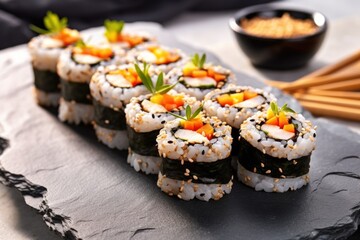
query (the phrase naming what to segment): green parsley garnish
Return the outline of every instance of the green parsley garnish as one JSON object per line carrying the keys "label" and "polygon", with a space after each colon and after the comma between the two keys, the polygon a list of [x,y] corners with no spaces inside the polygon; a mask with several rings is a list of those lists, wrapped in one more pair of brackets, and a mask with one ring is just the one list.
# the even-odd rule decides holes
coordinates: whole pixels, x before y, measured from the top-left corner
{"label": "green parsley garnish", "polygon": [[58,15],[50,11],[48,11],[46,16],[45,16],[43,21],[46,29],[41,28],[31,24],[30,27],[31,30],[37,33],[42,34],[58,33],[62,31],[63,29],[67,27],[68,19],[65,17],[60,19]]}
{"label": "green parsley garnish", "polygon": [[279,108],[276,102],[271,102],[270,105],[272,112],[277,116],[278,116],[280,112],[284,112],[284,113],[288,112],[295,113],[295,111],[289,107],[287,106],[289,105],[285,104],[279,109]]}
{"label": "green parsley garnish", "polygon": [[199,54],[196,53],[192,58],[192,63],[197,67],[200,69],[202,69],[206,61],[206,54],[202,54],[201,59],[199,55]]}
{"label": "green parsley garnish", "polygon": [[125,22],[124,21],[112,20],[108,19],[104,21],[105,30],[105,34],[106,38],[110,41],[116,41],[117,35],[121,33],[125,24]]}
{"label": "green parsley garnish", "polygon": [[202,105],[197,109],[195,111],[192,115],[191,112],[192,114],[192,110],[190,106],[188,105],[187,104],[185,111],[185,116],[181,116],[170,112],[167,112],[175,117],[179,118],[186,121],[189,121],[197,117],[202,110],[203,110],[203,106]]}
{"label": "green parsley garnish", "polygon": [[139,66],[136,63],[135,66],[136,71],[140,78],[143,84],[153,95],[158,94],[162,95],[168,92],[173,88],[174,88],[177,83],[176,83],[172,85],[164,84],[164,75],[162,71],[158,76],[157,79],[155,86],[154,85],[151,78],[149,74],[149,69],[150,65],[144,63],[144,67],[142,71]]}

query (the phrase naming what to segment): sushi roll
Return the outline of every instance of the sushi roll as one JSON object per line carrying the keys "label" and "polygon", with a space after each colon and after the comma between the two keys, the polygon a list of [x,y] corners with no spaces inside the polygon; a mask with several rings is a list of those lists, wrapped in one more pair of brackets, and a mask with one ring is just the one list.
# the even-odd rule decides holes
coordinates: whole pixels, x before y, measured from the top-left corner
{"label": "sushi roll", "polygon": [[[207,94],[204,100],[204,110],[208,116],[215,116],[228,124],[232,127],[232,135],[233,139],[238,139],[240,125],[248,118],[252,116],[259,111],[265,111],[271,102],[276,100],[273,95],[261,89],[254,88],[247,86],[243,86],[229,85],[228,88],[222,89],[217,89]],[[239,150],[238,141],[233,140],[232,155],[236,155]]]}
{"label": "sushi roll", "polygon": [[60,95],[60,79],[56,71],[56,66],[61,52],[68,46],[77,41],[81,37],[78,31],[67,28],[67,18],[59,18],[59,16],[51,12],[48,12],[44,19],[45,30],[38,27],[31,25],[32,30],[40,34],[39,36],[32,38],[28,45],[29,52],[31,56],[31,60],[34,77],[34,91],[35,99],[39,105],[48,107],[49,106],[58,106]]}
{"label": "sushi roll", "polygon": [[233,179],[230,154],[232,141],[231,132],[231,127],[215,117],[206,117],[200,114],[198,109],[194,114],[188,113],[191,111],[187,105],[186,112],[186,117],[180,117],[167,123],[161,131],[157,138],[158,150],[163,160],[161,165],[157,183],[158,187],[164,192],[171,196],[174,195],[183,200],[190,200],[196,198],[205,201],[212,199],[217,200],[223,197],[225,193],[230,194],[232,187],[232,178]]}
{"label": "sushi roll", "polygon": [[115,52],[120,52],[122,55],[123,50],[127,51],[142,44],[156,41],[156,39],[147,32],[139,31],[138,32],[134,31],[129,31],[125,28],[125,22],[123,21],[111,20],[107,19],[104,23],[105,29],[105,36],[115,50]]}
{"label": "sushi roll", "polygon": [[172,90],[169,90],[174,86],[165,85],[163,81],[163,76],[162,72],[158,77],[155,86],[148,72],[149,65],[144,64],[144,70],[142,70],[136,65],[135,65],[137,72],[143,83],[151,93],[150,94],[132,98],[125,108],[126,121],[129,141],[129,151],[127,161],[136,171],[141,171],[147,174],[158,174],[161,161],[156,144],[156,138],[164,124],[169,121],[175,118],[171,113],[181,114],[179,113],[184,110],[184,105],[191,105],[198,106],[201,104],[194,98],[189,97],[184,94],[179,94]]}
{"label": "sushi roll", "polygon": [[154,43],[148,43],[146,44],[142,44],[136,47],[129,51],[126,58],[126,62],[131,63],[147,63],[152,65],[156,71],[158,73],[162,72],[167,73],[174,68],[181,65],[184,62],[188,60],[186,54],[179,49],[174,49]]}
{"label": "sushi roll", "polygon": [[[94,112],[94,126],[96,134],[99,140],[111,148],[116,148],[120,150],[128,149],[128,143],[125,114],[124,110],[127,103],[129,103],[131,98],[150,93],[143,84],[135,69],[134,64],[126,64],[118,66],[114,65],[106,67],[100,67],[91,79],[90,85],[91,95],[93,100]],[[148,73],[151,77],[154,74]]]}
{"label": "sushi roll", "polygon": [[312,152],[315,148],[316,136],[316,129],[311,122],[305,119],[303,115],[295,112],[286,105],[280,108],[273,101],[268,110],[263,112],[259,112],[246,120],[241,126],[239,143],[240,147],[238,158],[238,170],[237,172],[239,180],[258,191],[275,192],[285,192],[289,190],[295,190],[300,188],[309,182],[309,176],[310,160]]}
{"label": "sushi roll", "polygon": [[217,89],[221,89],[225,87],[231,83],[237,83],[234,75],[231,71],[220,66],[216,66],[211,63],[206,63],[206,55],[204,54],[200,57],[197,53],[190,60],[179,66],[168,73],[169,82],[171,83],[179,82],[174,89],[179,92],[183,92],[191,96],[195,97],[199,100],[203,100],[206,94],[213,90]]}
{"label": "sushi roll", "polygon": [[59,120],[77,124],[82,122],[86,124],[92,122],[94,115],[94,111],[91,98],[89,84],[92,76],[99,66],[103,66],[108,65],[117,60],[116,59],[112,50],[108,45],[103,45],[95,46],[87,44],[83,40],[79,40],[76,45],[62,52],[57,67],[57,71],[61,79],[61,94],[59,112]]}

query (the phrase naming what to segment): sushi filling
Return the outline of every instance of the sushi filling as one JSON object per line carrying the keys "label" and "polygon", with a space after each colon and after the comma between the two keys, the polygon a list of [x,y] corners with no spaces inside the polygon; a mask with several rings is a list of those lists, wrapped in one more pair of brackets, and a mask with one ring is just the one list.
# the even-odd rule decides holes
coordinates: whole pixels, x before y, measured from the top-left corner
{"label": "sushi filling", "polygon": [[77,103],[90,104],[92,104],[91,99],[89,84],[87,83],[73,82],[71,81],[61,80],[61,94],[64,99],[69,102],[73,101]]}
{"label": "sushi filling", "polygon": [[123,109],[118,109],[107,107],[103,105],[98,101],[94,99],[93,98],[94,114],[94,119],[96,124],[102,127],[107,129],[118,130],[126,130],[126,122],[125,113]]}
{"label": "sushi filling", "polygon": [[243,138],[241,138],[239,144],[240,147],[238,155],[239,156],[238,161],[246,170],[256,173],[274,178],[292,178],[302,176],[308,173],[310,168],[310,155],[300,157],[300,158],[293,159],[290,161],[285,158],[276,158],[264,153],[258,149],[254,147]]}
{"label": "sushi filling", "polygon": [[194,183],[198,183],[211,184],[215,183],[220,184],[227,184],[232,178],[231,158],[222,159],[214,162],[194,162],[175,160],[167,158],[163,158],[162,163],[160,169],[161,174],[166,177],[171,179],[187,181],[190,180]]}
{"label": "sushi filling", "polygon": [[60,86],[59,88],[60,83],[60,79],[57,73],[52,71],[46,70],[39,70],[35,68],[33,68],[34,76],[34,84],[37,89],[47,93],[55,93],[60,92]]}

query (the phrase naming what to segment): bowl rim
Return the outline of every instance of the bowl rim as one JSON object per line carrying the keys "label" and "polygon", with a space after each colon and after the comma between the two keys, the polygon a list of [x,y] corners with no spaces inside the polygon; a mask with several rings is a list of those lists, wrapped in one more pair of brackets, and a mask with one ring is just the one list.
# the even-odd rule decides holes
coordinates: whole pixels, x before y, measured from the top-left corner
{"label": "bowl rim", "polygon": [[[270,41],[296,41],[308,39],[322,34],[327,31],[328,25],[328,20],[326,16],[322,13],[318,11],[313,11],[313,10],[298,8],[300,7],[283,6],[271,4],[260,4],[262,5],[257,5],[244,8],[239,11],[235,13],[234,17],[230,18],[229,22],[229,26],[233,32],[239,34],[244,35],[250,38],[265,40]],[[324,23],[320,26],[317,26],[318,30],[311,34],[296,37],[286,38],[279,38],[263,37],[252,34],[250,34],[243,29],[239,23],[238,23],[240,19],[252,14],[256,13],[265,12],[270,12],[272,11],[296,12],[307,14],[313,16],[316,14],[320,15],[324,19]],[[311,19],[313,18],[308,18]]]}

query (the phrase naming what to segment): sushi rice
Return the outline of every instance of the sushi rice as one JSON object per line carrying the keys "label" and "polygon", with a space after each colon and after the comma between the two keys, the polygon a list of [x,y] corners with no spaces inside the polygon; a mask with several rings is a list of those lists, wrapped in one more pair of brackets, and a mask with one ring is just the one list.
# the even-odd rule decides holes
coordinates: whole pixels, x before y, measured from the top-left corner
{"label": "sushi rice", "polygon": [[[35,98],[39,105],[46,106],[57,106],[59,102],[60,95],[59,78],[56,72],[56,67],[59,57],[61,53],[64,49],[63,43],[59,40],[54,39],[49,35],[40,35],[33,38],[28,44],[29,54],[30,52],[32,66],[34,71],[35,83],[34,92]],[[40,81],[45,81],[40,85],[39,85]],[[45,87],[41,85],[50,85]]]}
{"label": "sushi rice", "polygon": [[[158,174],[161,161],[161,159],[158,153],[156,145],[156,138],[160,130],[166,122],[174,119],[175,117],[167,112],[159,112],[155,109],[145,109],[143,104],[146,102],[148,103],[151,96],[150,94],[148,95],[144,95],[132,98],[130,102],[125,108],[126,120],[130,146],[127,161],[137,171],[141,171],[147,174]],[[196,99],[183,94],[178,94],[176,91],[172,90],[167,94],[174,95],[179,95],[183,96],[184,106],[188,105],[196,107],[200,107],[200,102],[196,101]],[[175,109],[171,112],[178,114],[184,113],[184,107],[180,107],[179,109]]]}
{"label": "sushi rice", "polygon": [[99,140],[111,148],[116,148],[120,150],[128,149],[128,141],[126,127],[126,122],[124,110],[127,103],[129,103],[131,98],[150,93],[143,84],[141,84],[135,86],[127,85],[129,84],[123,76],[119,74],[115,74],[109,75],[109,73],[121,70],[128,71],[129,68],[134,68],[134,64],[125,64],[119,66],[113,65],[105,67],[99,67],[98,71],[93,76],[90,83],[90,89],[95,109],[95,117],[94,126],[96,134]]}
{"label": "sushi rice", "polygon": [[[316,129],[311,122],[305,119],[303,115],[296,113],[286,113],[291,119],[292,124],[296,126],[296,134],[292,138],[283,140],[274,138],[270,133],[262,129],[261,125],[265,124],[266,112],[259,112],[249,118],[241,125],[240,134],[240,141],[241,149],[239,154],[238,177],[240,181],[258,191],[275,192],[285,192],[289,190],[295,190],[300,188],[309,182],[309,166],[311,153],[315,149]],[[242,163],[250,164],[254,163],[259,160],[261,165],[250,169],[250,167],[245,168]],[[286,169],[278,167],[280,163],[286,165]],[[268,165],[263,163],[265,158],[269,158]],[[253,159],[245,159],[249,156]],[[285,172],[291,173],[289,176]],[[259,173],[261,170],[262,174]]]}
{"label": "sushi rice", "polygon": [[[229,156],[230,156],[232,139],[231,134],[231,127],[215,117],[202,117],[204,124],[210,124],[214,129],[213,137],[211,140],[198,133],[191,131],[196,135],[186,137],[178,135],[181,123],[181,119],[176,119],[165,124],[164,128],[160,132],[157,139],[159,154],[163,157],[163,162],[158,177],[157,185],[161,190],[170,195],[174,195],[183,200],[190,200],[196,198],[200,200],[207,201],[211,199],[217,200],[230,193],[233,185],[231,164]],[[222,164],[214,171],[209,171],[209,168],[204,168],[212,164]],[[167,166],[168,163],[177,165],[177,168]],[[201,139],[194,140],[199,137],[199,134]],[[220,174],[215,176],[209,174]],[[195,169],[192,174],[192,169]],[[221,173],[216,172],[221,170]]]}
{"label": "sushi rice", "polygon": [[[60,77],[61,77],[62,93],[59,110],[59,119],[62,121],[66,121],[70,123],[80,124],[81,122],[87,124],[93,120],[94,116],[94,110],[91,102],[91,98],[89,86],[90,80],[93,75],[99,66],[108,65],[118,60],[116,56],[112,59],[107,61],[97,60],[97,62],[85,63],[76,62],[72,53],[72,48],[70,47],[61,53],[57,67],[57,71]],[[68,98],[73,98],[75,94],[80,94],[81,101],[70,100],[66,100],[64,94],[69,94]],[[70,93],[68,93],[64,86],[69,86]],[[73,88],[72,85],[77,86],[77,90]]]}

